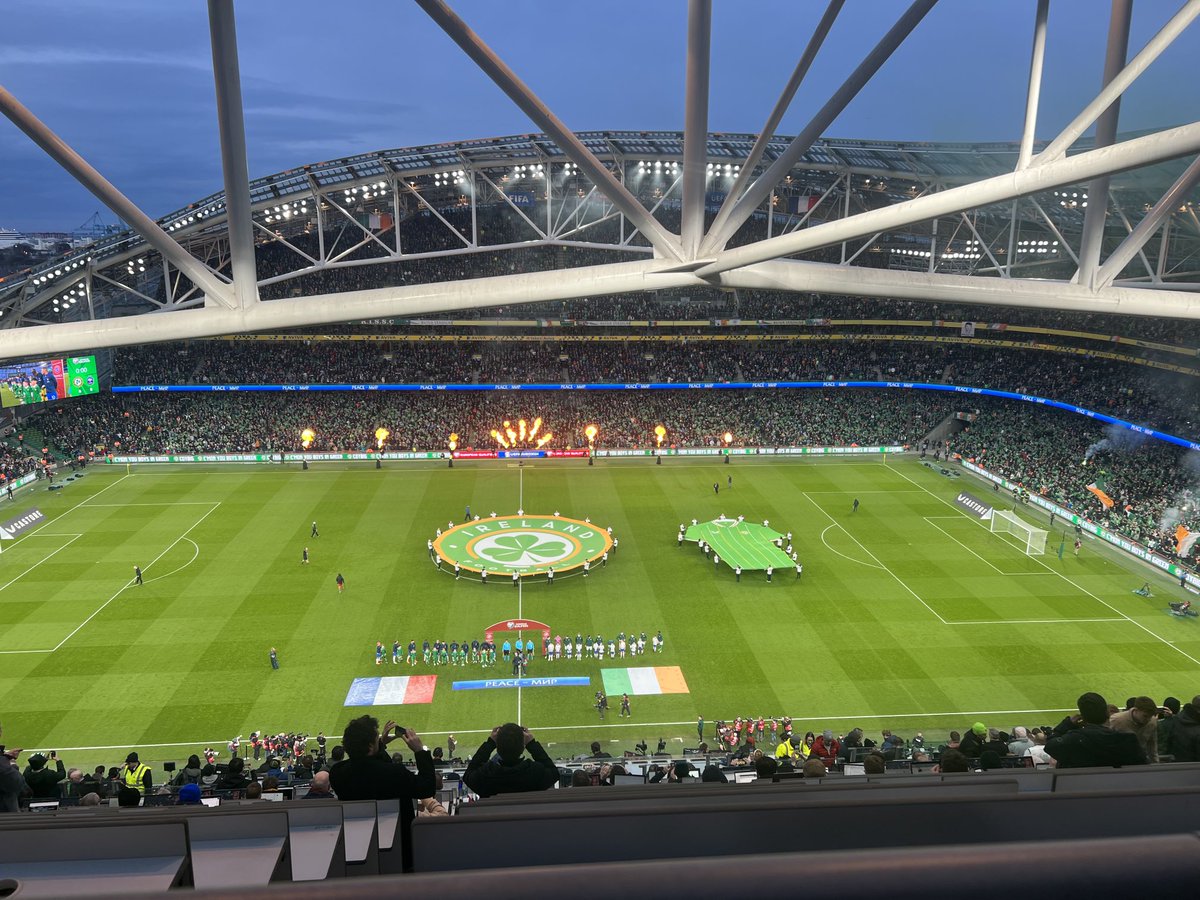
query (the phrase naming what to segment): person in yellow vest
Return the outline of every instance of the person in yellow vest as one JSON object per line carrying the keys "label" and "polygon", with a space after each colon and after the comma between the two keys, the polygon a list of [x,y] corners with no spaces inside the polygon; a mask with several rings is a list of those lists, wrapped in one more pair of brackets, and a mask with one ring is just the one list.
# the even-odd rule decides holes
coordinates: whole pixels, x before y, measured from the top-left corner
{"label": "person in yellow vest", "polygon": [[775,750],[775,756],[776,760],[788,759],[794,762],[798,759],[796,748],[790,739],[781,741],[777,746]]}
{"label": "person in yellow vest", "polygon": [[148,796],[152,791],[152,773],[150,767],[140,763],[138,752],[131,752],[127,757],[125,766],[121,771],[121,783],[127,787],[137,790],[141,796]]}

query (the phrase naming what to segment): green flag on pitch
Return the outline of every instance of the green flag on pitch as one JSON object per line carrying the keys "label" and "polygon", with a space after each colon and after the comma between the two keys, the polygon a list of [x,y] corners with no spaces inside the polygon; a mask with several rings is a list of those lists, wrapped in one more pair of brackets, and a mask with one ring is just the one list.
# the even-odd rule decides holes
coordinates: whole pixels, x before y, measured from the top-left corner
{"label": "green flag on pitch", "polygon": [[1065,547],[1065,538],[1063,538],[1058,549],[1057,555],[1060,560],[1063,558]]}

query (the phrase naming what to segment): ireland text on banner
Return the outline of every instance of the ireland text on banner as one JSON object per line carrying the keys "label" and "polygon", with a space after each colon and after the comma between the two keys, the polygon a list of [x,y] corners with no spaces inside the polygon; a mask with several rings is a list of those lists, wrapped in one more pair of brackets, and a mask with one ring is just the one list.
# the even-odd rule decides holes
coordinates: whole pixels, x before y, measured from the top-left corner
{"label": "ireland text on banner", "polygon": [[437,677],[433,675],[417,676],[357,678],[352,682],[343,706],[372,706],[432,703]]}
{"label": "ireland text on banner", "polygon": [[666,667],[647,667],[602,669],[602,676],[606,693],[614,696],[626,693],[633,695],[644,695],[690,693],[688,687],[679,667],[674,666]]}

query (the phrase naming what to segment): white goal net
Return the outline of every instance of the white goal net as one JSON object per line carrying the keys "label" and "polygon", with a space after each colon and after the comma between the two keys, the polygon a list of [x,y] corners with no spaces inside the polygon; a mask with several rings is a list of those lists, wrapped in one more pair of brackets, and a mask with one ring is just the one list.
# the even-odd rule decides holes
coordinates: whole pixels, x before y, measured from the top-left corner
{"label": "white goal net", "polygon": [[1013,512],[997,509],[993,511],[990,523],[990,530],[995,534],[1011,535],[1022,548],[1027,555],[1036,556],[1045,554],[1048,531],[1037,528],[1023,521]]}

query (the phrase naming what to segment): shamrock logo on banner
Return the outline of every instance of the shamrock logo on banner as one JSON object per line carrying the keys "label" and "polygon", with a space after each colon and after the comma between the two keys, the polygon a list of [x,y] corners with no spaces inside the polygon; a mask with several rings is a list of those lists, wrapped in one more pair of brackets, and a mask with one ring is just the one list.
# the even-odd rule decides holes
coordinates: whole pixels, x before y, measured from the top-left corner
{"label": "shamrock logo on banner", "polygon": [[480,555],[497,562],[509,564],[535,564],[554,559],[560,558],[570,550],[563,541],[552,539],[544,539],[539,535],[531,533],[517,533],[497,536],[486,548],[477,548]]}

